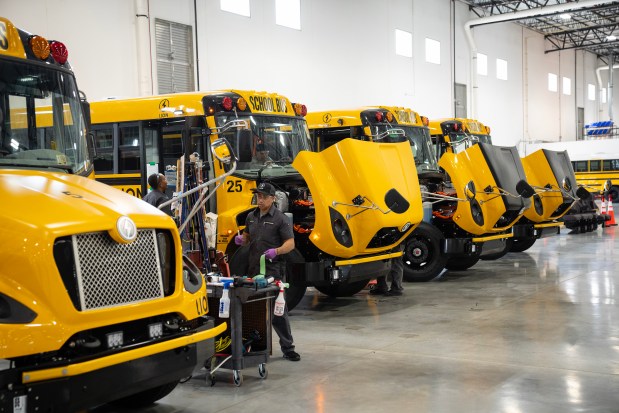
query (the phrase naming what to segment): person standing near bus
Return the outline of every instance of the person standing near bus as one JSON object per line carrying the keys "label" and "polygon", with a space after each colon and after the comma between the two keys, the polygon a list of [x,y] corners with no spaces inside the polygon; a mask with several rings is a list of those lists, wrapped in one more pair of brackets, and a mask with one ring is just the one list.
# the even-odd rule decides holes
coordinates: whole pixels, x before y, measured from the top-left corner
{"label": "person standing near bus", "polygon": [[[141,199],[146,202],[147,202],[157,208],[163,203],[169,200],[169,198],[165,193],[167,186],[167,180],[164,174],[158,173],[154,173],[149,176],[147,181],[152,190]],[[164,212],[171,215],[170,207],[164,207]]]}
{"label": "person standing near bus", "polygon": [[[272,276],[278,279],[282,279],[282,271],[281,266],[284,262],[279,260],[280,256],[288,253],[295,248],[293,228],[289,220],[274,204],[275,188],[271,184],[263,182],[251,191],[256,194],[258,207],[247,216],[244,233],[235,237],[235,244],[240,245],[249,245],[248,276],[260,275],[260,258],[264,253],[266,260],[266,266],[265,271],[268,276]],[[285,306],[284,315],[273,317],[273,327],[278,335],[280,346],[285,358],[292,361],[300,361],[300,355],[296,352],[289,321],[287,305]]]}

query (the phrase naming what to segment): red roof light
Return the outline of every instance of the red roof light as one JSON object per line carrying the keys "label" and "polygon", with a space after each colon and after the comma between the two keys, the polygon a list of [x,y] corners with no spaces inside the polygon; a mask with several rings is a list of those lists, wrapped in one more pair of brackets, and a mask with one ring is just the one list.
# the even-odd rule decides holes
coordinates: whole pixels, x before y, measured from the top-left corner
{"label": "red roof light", "polygon": [[66,47],[63,43],[56,41],[51,41],[50,44],[50,48],[51,54],[55,61],[60,64],[65,64],[68,58],[68,51]]}
{"label": "red roof light", "polygon": [[222,107],[227,111],[233,110],[232,109],[233,105],[232,100],[230,97],[227,96],[223,98],[222,103]]}

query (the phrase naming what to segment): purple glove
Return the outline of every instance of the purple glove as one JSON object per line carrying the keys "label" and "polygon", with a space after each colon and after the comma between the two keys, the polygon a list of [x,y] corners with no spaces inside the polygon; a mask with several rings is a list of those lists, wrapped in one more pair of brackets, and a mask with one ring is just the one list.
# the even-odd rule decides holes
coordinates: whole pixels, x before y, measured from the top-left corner
{"label": "purple glove", "polygon": [[234,239],[235,244],[240,246],[244,244],[244,239],[243,235],[236,235]]}
{"label": "purple glove", "polygon": [[272,260],[277,256],[277,252],[276,248],[273,248],[269,249],[264,252],[265,258]]}

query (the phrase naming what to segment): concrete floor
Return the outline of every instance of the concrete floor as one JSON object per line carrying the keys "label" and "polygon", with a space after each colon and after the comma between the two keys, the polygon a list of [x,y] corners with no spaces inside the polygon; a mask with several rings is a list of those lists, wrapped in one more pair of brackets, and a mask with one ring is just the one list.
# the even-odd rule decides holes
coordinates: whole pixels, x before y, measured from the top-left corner
{"label": "concrete floor", "polygon": [[[540,240],[526,253],[510,254],[497,261],[482,261],[468,271],[446,273],[439,281],[417,284],[405,283],[405,296],[374,298],[365,290],[353,297],[333,300],[311,289],[291,315],[293,334],[302,360],[296,363],[282,359],[278,347],[268,364],[269,375],[266,380],[259,379],[256,369],[245,369],[243,386],[235,388],[227,371],[218,372],[219,380],[214,387],[206,386],[203,375],[178,386],[171,395],[143,411],[153,413],[196,412],[493,412],[517,413],[556,412],[619,412],[619,288],[618,255],[615,239],[619,231],[615,227],[570,236],[565,228],[560,236]],[[96,412],[116,413],[120,411],[105,407]]]}

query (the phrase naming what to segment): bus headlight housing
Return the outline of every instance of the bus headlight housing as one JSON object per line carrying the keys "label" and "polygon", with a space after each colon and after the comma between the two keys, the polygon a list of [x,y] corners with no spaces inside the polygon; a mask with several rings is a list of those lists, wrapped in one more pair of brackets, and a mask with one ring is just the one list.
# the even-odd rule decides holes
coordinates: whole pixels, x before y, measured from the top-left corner
{"label": "bus headlight housing", "polygon": [[0,324],[27,324],[31,322],[36,318],[37,314],[24,305],[8,296],[0,292]]}

